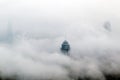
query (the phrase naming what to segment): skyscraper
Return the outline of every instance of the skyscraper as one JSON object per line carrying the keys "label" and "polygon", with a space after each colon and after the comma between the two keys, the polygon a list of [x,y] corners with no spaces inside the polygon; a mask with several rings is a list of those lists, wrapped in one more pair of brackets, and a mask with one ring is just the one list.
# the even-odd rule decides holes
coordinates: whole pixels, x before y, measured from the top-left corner
{"label": "skyscraper", "polygon": [[69,55],[70,47],[69,43],[67,43],[69,42],[65,40],[62,44],[61,47],[62,54],[63,52],[65,55]]}

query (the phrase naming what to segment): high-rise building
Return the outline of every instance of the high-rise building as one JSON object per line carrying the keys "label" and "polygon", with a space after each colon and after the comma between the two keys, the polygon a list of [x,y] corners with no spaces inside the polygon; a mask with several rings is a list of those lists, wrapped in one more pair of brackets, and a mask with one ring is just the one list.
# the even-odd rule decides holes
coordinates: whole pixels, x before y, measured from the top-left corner
{"label": "high-rise building", "polygon": [[65,55],[69,55],[70,47],[69,43],[67,43],[69,42],[65,40],[62,44],[61,47],[62,54],[63,52]]}

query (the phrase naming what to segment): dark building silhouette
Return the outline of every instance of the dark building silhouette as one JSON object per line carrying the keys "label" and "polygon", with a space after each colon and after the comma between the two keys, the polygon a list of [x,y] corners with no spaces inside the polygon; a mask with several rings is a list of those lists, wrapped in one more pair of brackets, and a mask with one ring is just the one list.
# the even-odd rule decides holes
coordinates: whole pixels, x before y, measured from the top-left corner
{"label": "dark building silhouette", "polygon": [[65,55],[69,55],[70,47],[69,43],[67,43],[69,42],[65,40],[62,44],[61,47],[62,54],[63,52]]}

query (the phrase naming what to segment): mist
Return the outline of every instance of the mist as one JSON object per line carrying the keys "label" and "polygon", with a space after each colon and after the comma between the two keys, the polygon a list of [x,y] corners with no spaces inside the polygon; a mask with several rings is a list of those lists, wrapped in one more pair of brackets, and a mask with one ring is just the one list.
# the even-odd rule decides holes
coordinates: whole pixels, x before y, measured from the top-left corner
{"label": "mist", "polygon": [[[120,75],[120,40],[119,36],[120,32],[120,12],[119,7],[120,1],[116,0],[59,0],[20,0],[1,0],[0,3],[0,61],[0,75],[3,79],[7,77],[17,78],[19,80],[76,80],[79,78],[83,79],[87,77],[93,80],[106,80],[105,75],[109,74],[112,75]],[[64,40],[67,40],[70,44],[71,48],[70,52],[70,56],[65,56],[60,50],[61,45]],[[110,26],[106,28],[105,25],[107,22],[110,23]]]}

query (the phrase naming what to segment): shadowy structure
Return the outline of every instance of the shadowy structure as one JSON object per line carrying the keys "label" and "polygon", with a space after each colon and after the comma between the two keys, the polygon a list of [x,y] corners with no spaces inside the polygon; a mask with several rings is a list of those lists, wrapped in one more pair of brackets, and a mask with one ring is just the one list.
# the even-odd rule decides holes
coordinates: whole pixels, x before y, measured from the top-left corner
{"label": "shadowy structure", "polygon": [[67,43],[69,42],[65,40],[62,44],[61,47],[62,54],[63,52],[65,55],[69,55],[70,47],[69,43]]}

